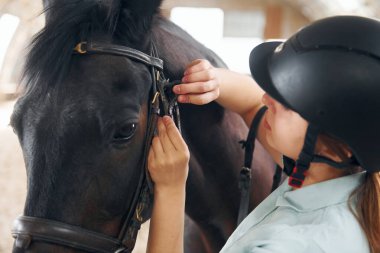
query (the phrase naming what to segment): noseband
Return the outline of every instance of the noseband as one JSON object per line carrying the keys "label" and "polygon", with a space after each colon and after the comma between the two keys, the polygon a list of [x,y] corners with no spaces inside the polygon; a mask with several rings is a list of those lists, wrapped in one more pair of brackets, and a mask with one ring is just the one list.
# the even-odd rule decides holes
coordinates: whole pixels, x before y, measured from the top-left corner
{"label": "noseband", "polygon": [[148,117],[148,122],[143,157],[144,161],[143,168],[140,173],[138,187],[132,201],[131,209],[127,215],[122,227],[117,238],[68,224],[52,220],[26,216],[20,216],[14,222],[12,231],[12,235],[15,239],[15,247],[27,250],[33,241],[56,244],[90,252],[99,253],[131,253],[135,245],[137,234],[141,224],[150,218],[153,198],[152,183],[147,170],[147,156],[156,128],[156,124],[158,115],[171,115],[180,130],[180,120],[178,106],[175,95],[172,91],[172,87],[179,82],[171,83],[164,78],[163,69],[163,61],[158,58],[156,48],[152,42],[151,56],[132,48],[110,44],[104,44],[88,42],[81,42],[74,49],[74,54],[108,54],[118,56],[125,57],[144,64],[149,67],[153,81],[149,106]]}

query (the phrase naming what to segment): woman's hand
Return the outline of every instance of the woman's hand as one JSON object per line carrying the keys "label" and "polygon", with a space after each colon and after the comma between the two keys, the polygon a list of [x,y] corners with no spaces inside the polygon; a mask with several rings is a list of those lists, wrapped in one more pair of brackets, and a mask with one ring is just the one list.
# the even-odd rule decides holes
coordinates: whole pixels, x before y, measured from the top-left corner
{"label": "woman's hand", "polygon": [[154,137],[152,143],[148,158],[148,167],[151,177],[155,184],[154,189],[154,200],[149,232],[149,236],[147,248],[147,253],[176,253],[183,252],[184,225],[185,215],[185,186],[188,173],[189,156],[189,150],[173,121],[170,117],[166,116],[158,119],[158,136]]}
{"label": "woman's hand", "polygon": [[214,68],[208,61],[203,59],[199,59],[194,61],[187,66],[182,81],[183,83],[174,87],[173,90],[178,95],[178,101],[181,103],[189,103],[199,105],[203,105],[209,103],[213,101],[219,97],[219,88],[218,69]]}
{"label": "woman's hand", "polygon": [[160,189],[184,189],[188,173],[189,161],[190,156],[188,148],[185,142],[179,132],[175,124],[171,118],[167,116],[162,117],[158,119],[158,130],[159,134],[153,138],[152,145],[148,157],[148,167],[151,177],[155,184],[155,190]]}

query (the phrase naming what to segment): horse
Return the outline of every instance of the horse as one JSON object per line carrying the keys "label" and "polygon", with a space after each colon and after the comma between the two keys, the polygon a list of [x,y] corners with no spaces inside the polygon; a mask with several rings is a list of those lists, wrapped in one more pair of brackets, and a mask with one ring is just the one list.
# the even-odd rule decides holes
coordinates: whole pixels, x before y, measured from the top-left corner
{"label": "horse", "polygon": [[[129,231],[130,217],[142,213],[135,211],[136,195],[141,189],[141,176],[144,172],[146,151],[149,146],[150,110],[156,76],[153,70],[171,80],[180,80],[186,65],[193,60],[203,58],[209,60],[216,67],[227,67],[219,57],[159,13],[161,0],[72,0],[60,1],[44,0],[46,11],[46,25],[32,41],[24,69],[23,92],[15,105],[11,123],[22,147],[27,175],[27,196],[24,209],[24,219],[18,220],[18,227],[13,234],[15,238],[13,252],[109,252],[104,245],[112,244],[112,252],[132,252],[134,241],[128,248],[119,241],[121,231]],[[243,160],[243,152],[238,142],[246,137],[248,128],[238,115],[213,102],[203,106],[180,104],[182,134],[188,145],[191,154],[189,175],[187,180],[185,252],[218,252],[236,227],[239,205],[239,173]],[[256,144],[249,208],[253,210],[270,192],[275,165],[260,144]],[[91,53],[84,54],[86,43],[104,45]]]}

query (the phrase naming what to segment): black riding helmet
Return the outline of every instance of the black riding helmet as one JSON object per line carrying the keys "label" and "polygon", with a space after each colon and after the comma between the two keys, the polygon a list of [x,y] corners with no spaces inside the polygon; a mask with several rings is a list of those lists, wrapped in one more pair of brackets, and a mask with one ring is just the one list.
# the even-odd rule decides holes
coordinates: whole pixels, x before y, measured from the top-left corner
{"label": "black riding helmet", "polygon": [[291,185],[301,187],[307,169],[311,161],[325,162],[337,167],[343,165],[322,157],[314,156],[314,147],[318,133],[322,131],[331,135],[345,143],[352,149],[355,160],[361,167],[369,172],[375,172],[380,171],[380,21],[356,16],[337,16],[320,20],[302,29],[285,42],[266,42],[253,49],[250,56],[250,65],[252,76],[261,87],[272,97],[287,107],[297,112],[309,122],[309,126],[303,150],[295,165],[295,169],[291,173]]}

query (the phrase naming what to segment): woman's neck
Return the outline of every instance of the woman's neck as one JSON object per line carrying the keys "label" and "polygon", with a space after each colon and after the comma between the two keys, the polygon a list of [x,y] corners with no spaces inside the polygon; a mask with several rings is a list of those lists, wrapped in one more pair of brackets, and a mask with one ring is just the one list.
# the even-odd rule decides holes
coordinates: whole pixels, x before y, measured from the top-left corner
{"label": "woman's neck", "polygon": [[[352,170],[348,169],[339,169],[327,164],[323,163],[311,163],[306,175],[305,182],[304,180],[303,186],[305,186],[345,176],[352,173]],[[337,162],[343,162],[347,158],[351,156],[352,154],[348,147],[347,147],[342,144],[338,147],[336,143],[333,143],[336,145],[325,145],[323,141],[322,142],[320,137],[317,142],[315,150],[316,154],[330,159]]]}
{"label": "woman's neck", "polygon": [[331,166],[327,164],[321,163],[311,163],[310,167],[307,172],[305,180],[303,184],[303,186],[305,186],[325,181],[341,177],[350,174],[350,170],[346,169],[338,169]]}

